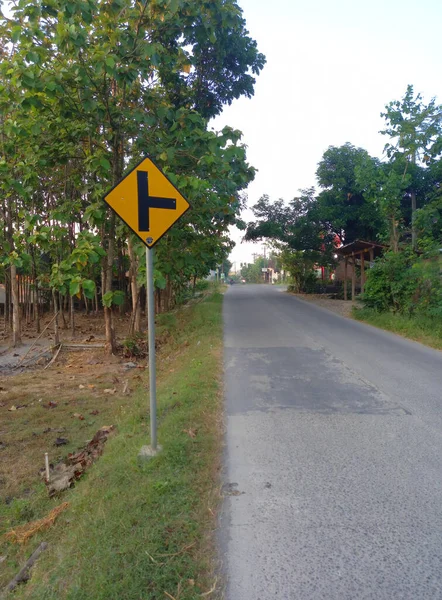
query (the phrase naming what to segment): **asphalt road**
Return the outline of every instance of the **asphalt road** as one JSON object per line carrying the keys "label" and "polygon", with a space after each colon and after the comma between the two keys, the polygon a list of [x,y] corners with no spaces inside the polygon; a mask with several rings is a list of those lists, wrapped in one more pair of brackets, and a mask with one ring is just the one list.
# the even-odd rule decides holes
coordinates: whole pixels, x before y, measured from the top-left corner
{"label": "asphalt road", "polygon": [[289,295],[276,286],[232,286],[225,296],[225,355],[226,441],[224,501],[220,527],[220,543],[226,582],[226,600],[349,600],[442,599],[442,353],[337,315]]}

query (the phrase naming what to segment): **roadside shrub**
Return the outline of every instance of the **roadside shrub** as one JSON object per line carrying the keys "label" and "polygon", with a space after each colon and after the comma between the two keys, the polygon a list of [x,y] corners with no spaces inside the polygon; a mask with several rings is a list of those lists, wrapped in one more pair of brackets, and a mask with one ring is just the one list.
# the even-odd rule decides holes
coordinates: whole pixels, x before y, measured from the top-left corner
{"label": "roadside shrub", "polygon": [[418,256],[409,248],[397,253],[387,252],[381,259],[377,259],[373,267],[367,274],[365,289],[362,299],[365,306],[380,312],[392,311],[408,315],[442,316],[442,290],[441,263],[438,256]]}
{"label": "roadside shrub", "polygon": [[288,286],[288,291],[295,293],[316,293],[318,284],[318,280],[316,274],[313,270],[307,269],[300,269],[291,277],[291,281]]}
{"label": "roadside shrub", "polygon": [[195,285],[195,292],[200,292],[208,290],[210,286],[210,282],[206,280],[198,280]]}
{"label": "roadside shrub", "polygon": [[317,276],[315,272],[310,271],[306,273],[303,282],[302,287],[302,291],[308,294],[320,293],[319,290],[321,284],[318,280]]}

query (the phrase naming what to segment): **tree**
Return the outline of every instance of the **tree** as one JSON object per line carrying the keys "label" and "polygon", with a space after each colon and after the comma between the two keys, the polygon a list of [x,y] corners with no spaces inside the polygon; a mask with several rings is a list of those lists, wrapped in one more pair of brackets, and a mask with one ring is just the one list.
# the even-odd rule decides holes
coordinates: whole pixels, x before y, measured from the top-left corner
{"label": "tree", "polygon": [[[127,228],[107,212],[102,201],[103,193],[148,152],[190,200],[194,209],[158,245],[155,282],[158,308],[169,308],[191,279],[205,275],[214,265],[224,261],[231,247],[227,228],[237,220],[243,202],[242,191],[254,177],[254,169],[248,165],[240,132],[227,127],[221,132],[208,131],[208,119],[236,97],[253,93],[254,78],[266,62],[245,29],[245,22],[235,1],[219,0],[212,2],[181,0],[135,3],[125,0],[51,1],[36,5],[32,0],[23,0],[13,7],[13,18],[4,18],[0,26],[0,107],[3,121],[0,172],[10,174],[0,182],[3,197],[11,207],[13,235],[23,238],[25,215],[38,214],[27,233],[39,246],[32,248],[34,279],[50,279],[55,264],[69,277],[69,259],[76,253],[80,232],[98,233],[102,251],[99,256],[100,275],[93,269],[104,310],[108,351],[114,351],[113,309],[121,304],[122,293],[132,293],[133,326],[138,328],[143,267],[139,243],[130,240]],[[73,299],[79,293],[86,304],[89,299],[82,282],[89,280],[90,265],[85,263],[72,278],[74,294],[61,284],[56,298],[69,301],[72,315]],[[39,260],[39,251],[45,252],[50,264],[46,265]],[[18,249],[29,250],[25,239]],[[7,227],[0,236],[5,239],[10,234]],[[130,275],[130,287],[125,282],[126,270]],[[8,252],[15,252],[11,239]]]}
{"label": "tree", "polygon": [[355,147],[349,143],[339,147],[331,146],[325,151],[316,171],[318,182],[322,190],[318,196],[318,213],[322,221],[340,237],[341,241],[347,244],[357,239],[375,240],[383,225],[382,218],[376,205],[368,201],[364,194],[364,189],[357,180],[356,169],[361,163],[370,160],[369,155],[365,149]]}
{"label": "tree", "polygon": [[423,207],[416,210],[415,217],[415,223],[417,238],[418,248],[425,253],[436,251],[439,252],[442,247],[442,195],[441,191],[442,187],[442,160],[438,160],[430,164],[428,170],[431,177],[432,188],[426,197],[427,201]]}
{"label": "tree", "polygon": [[263,256],[256,256],[253,263],[245,263],[241,268],[241,276],[245,279],[247,283],[261,283],[263,280],[263,274],[262,270],[265,266],[265,261]]}
{"label": "tree", "polygon": [[377,159],[365,157],[355,169],[356,179],[364,193],[365,198],[375,206],[384,218],[387,225],[386,230],[380,228],[378,236],[389,244],[393,252],[398,252],[399,247],[400,235],[404,220],[402,212],[401,200],[404,198],[409,181],[409,175],[405,176],[397,170],[394,165],[383,163]]}
{"label": "tree", "polygon": [[287,247],[282,249],[279,258],[281,264],[284,270],[290,274],[291,283],[293,290],[297,293],[314,291],[317,283],[317,276],[315,270],[318,266],[315,253],[296,250]]}
{"label": "tree", "polygon": [[[189,1],[182,3],[185,7],[180,33],[181,39],[177,38],[173,43],[179,43],[181,48],[185,49],[187,62],[183,71],[161,70],[160,74],[174,105],[178,107],[191,106],[205,118],[210,118],[220,113],[223,106],[242,96],[251,97],[254,93],[255,75],[259,74],[265,63],[265,56],[258,52],[256,43],[248,34],[242,11],[234,0],[216,1],[200,3]],[[161,42],[167,34],[167,15],[155,34],[155,39]]]}
{"label": "tree", "polygon": [[291,249],[314,254],[319,264],[328,263],[332,251],[335,236],[328,223],[321,220],[314,188],[300,190],[301,194],[286,204],[282,199],[272,202],[267,195],[262,196],[258,202],[252,209],[257,220],[248,224],[245,239],[249,241],[258,241],[262,239],[269,239]]}
{"label": "tree", "polygon": [[321,220],[314,188],[300,190],[301,195],[295,198],[287,204],[282,200],[271,202],[268,196],[264,195],[252,209],[258,220],[248,224],[245,239],[251,241],[257,241],[263,239],[268,239],[272,241],[274,246],[279,252],[279,258],[283,268],[290,272],[296,291],[304,291],[307,284],[317,279],[314,273],[315,267],[331,267],[334,263],[335,235],[329,224]]}
{"label": "tree", "polygon": [[399,101],[392,101],[385,107],[386,111],[380,114],[386,120],[386,128],[380,133],[390,137],[395,143],[387,143],[384,150],[391,162],[399,163],[403,176],[410,175],[410,184],[409,191],[411,204],[412,247],[416,248],[417,238],[417,232],[414,220],[415,212],[417,208],[417,191],[419,176],[418,164],[426,165],[437,158],[440,148],[442,107],[437,105],[434,98],[427,104],[423,104],[421,94],[414,95],[413,85],[408,85],[404,97]]}

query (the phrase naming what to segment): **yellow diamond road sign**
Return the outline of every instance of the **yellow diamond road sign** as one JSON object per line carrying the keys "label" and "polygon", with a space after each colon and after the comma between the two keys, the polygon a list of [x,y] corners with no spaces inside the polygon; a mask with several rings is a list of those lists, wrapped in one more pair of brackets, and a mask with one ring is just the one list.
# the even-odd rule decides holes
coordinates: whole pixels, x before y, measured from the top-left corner
{"label": "yellow diamond road sign", "polygon": [[153,247],[159,240],[190,207],[189,203],[150,158],[145,158],[135,167],[105,196],[104,200],[116,213],[149,248]]}

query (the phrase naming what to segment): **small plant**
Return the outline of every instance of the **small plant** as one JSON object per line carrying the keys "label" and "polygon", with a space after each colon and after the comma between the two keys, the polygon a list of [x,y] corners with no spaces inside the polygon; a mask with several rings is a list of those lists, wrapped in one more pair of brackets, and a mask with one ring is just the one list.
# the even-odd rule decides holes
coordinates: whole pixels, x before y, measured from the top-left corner
{"label": "small plant", "polygon": [[147,343],[145,337],[141,334],[134,334],[136,335],[126,338],[123,342],[123,353],[124,357],[129,358],[144,358],[147,354]]}

